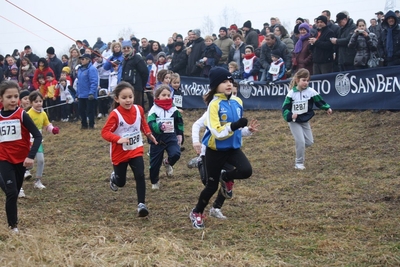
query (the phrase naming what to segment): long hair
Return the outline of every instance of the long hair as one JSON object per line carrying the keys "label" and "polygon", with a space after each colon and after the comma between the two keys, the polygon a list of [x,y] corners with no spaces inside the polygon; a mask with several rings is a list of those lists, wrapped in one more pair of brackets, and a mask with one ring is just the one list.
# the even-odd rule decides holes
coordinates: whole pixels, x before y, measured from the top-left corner
{"label": "long hair", "polygon": [[113,103],[112,104],[112,108],[114,109],[118,107],[120,104],[114,99],[118,98],[121,91],[127,88],[131,89],[132,91],[133,97],[134,95],[134,90],[133,86],[129,83],[124,81],[121,81],[115,88],[112,94],[114,97]]}
{"label": "long hair", "polygon": [[300,78],[305,78],[309,79],[310,77],[310,73],[307,69],[303,68],[300,68],[295,74],[291,81],[289,85],[289,89],[293,89],[294,86],[297,86],[298,82]]}

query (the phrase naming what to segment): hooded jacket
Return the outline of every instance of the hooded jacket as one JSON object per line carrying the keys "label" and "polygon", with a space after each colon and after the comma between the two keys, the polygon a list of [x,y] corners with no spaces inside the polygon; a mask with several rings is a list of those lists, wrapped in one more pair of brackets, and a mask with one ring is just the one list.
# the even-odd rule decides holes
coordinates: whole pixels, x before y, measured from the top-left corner
{"label": "hooded jacket", "polygon": [[[381,56],[383,56],[386,62],[394,60],[400,60],[400,28],[396,15],[393,11],[389,11],[385,14],[385,18],[381,25],[383,29],[381,36],[379,45],[379,49]],[[387,35],[388,37],[388,30],[392,29],[392,32],[393,53],[392,57],[388,57],[388,52],[386,47],[388,40]],[[387,21],[390,17],[396,18],[395,19],[395,23],[391,28],[389,25]]]}

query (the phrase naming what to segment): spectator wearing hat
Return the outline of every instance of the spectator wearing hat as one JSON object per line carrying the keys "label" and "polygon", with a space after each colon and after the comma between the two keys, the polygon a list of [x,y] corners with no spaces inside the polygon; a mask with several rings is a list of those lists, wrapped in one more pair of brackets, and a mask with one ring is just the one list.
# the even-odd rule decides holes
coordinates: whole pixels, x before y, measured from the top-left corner
{"label": "spectator wearing hat", "polygon": [[300,33],[299,38],[295,45],[292,55],[292,72],[293,74],[299,69],[303,68],[307,69],[310,73],[312,76],[313,65],[312,54],[308,47],[309,43],[310,33],[310,27],[308,23],[301,23],[298,27]]}
{"label": "spectator wearing hat", "polygon": [[18,82],[18,74],[19,70],[16,64],[14,64],[10,67],[10,71],[8,73],[7,80],[11,80],[16,82],[17,84]]}
{"label": "spectator wearing hat", "polygon": [[244,33],[245,41],[246,45],[251,45],[256,49],[259,45],[258,35],[256,31],[252,28],[252,24],[250,20],[247,20],[243,25],[242,29]]}
{"label": "spectator wearing hat", "polygon": [[138,40],[135,36],[131,36],[130,38],[132,45],[132,46],[135,51],[135,53],[140,53],[139,46],[139,44]]}
{"label": "spectator wearing hat", "polygon": [[396,14],[392,11],[388,11],[385,15],[384,20],[381,25],[383,29],[380,40],[379,47],[381,52],[381,56],[383,55],[386,66],[400,65],[400,26],[398,25],[397,18]]}
{"label": "spectator wearing hat", "polygon": [[249,45],[245,45],[245,54],[242,61],[243,66],[244,66],[242,75],[243,79],[244,79],[248,81],[257,81],[258,79],[259,72],[261,68],[261,65],[259,60],[255,55],[253,46]]}
{"label": "spectator wearing hat", "polygon": [[231,46],[233,45],[233,40],[228,37],[228,29],[225,27],[221,27],[219,30],[219,39],[215,40],[215,45],[219,47],[219,48],[222,52],[222,55],[217,65],[218,66],[228,69],[228,58]]}
{"label": "spectator wearing hat", "polygon": [[[176,41],[173,55],[171,63],[169,67],[169,69],[173,71],[175,73],[177,73],[181,76],[186,76],[186,69],[188,61],[188,56],[184,50],[184,43],[181,41]],[[179,40],[178,38],[177,36],[177,40]]]}
{"label": "spectator wearing hat", "polygon": [[378,25],[381,25],[384,19],[384,13],[381,11],[379,11],[374,14],[378,17],[377,18]]}
{"label": "spectator wearing hat", "polygon": [[261,48],[260,62],[264,70],[261,77],[260,81],[265,81],[268,72],[270,68],[270,64],[272,63],[272,59],[271,55],[273,54],[277,55],[282,58],[285,64],[286,70],[291,70],[291,55],[288,50],[285,44],[277,37],[272,33],[268,33],[265,38],[265,41]]}
{"label": "spectator wearing hat", "polygon": [[145,89],[149,74],[147,66],[144,60],[141,55],[136,53],[133,49],[131,41],[123,41],[122,45],[124,57],[122,65],[122,72],[121,81],[125,81],[131,84],[134,88],[134,104],[144,106],[143,101],[144,89]]}
{"label": "spectator wearing hat", "polygon": [[195,63],[198,61],[202,58],[202,54],[205,49],[206,44],[205,46],[204,40],[201,36],[201,31],[198,29],[194,29],[191,34],[191,37],[193,41],[190,48],[187,49],[188,56],[187,75],[190,76],[195,76],[199,77],[201,75],[202,69]]}
{"label": "spectator wearing hat", "polygon": [[35,89],[38,90],[40,86],[38,79],[39,76],[44,77],[46,77],[46,74],[49,72],[53,72],[53,74],[54,74],[53,70],[49,67],[48,62],[45,58],[40,58],[38,61],[38,66],[35,71],[32,82]]}
{"label": "spectator wearing hat", "polygon": [[356,28],[357,28],[355,24],[352,19],[347,16],[344,12],[339,12],[336,16],[336,22],[341,29],[339,34],[337,38],[334,37],[330,39],[333,44],[337,46],[337,52],[339,71],[343,71],[354,70],[354,58],[356,54],[356,51],[354,47],[349,47],[348,45],[353,34]]}
{"label": "spectator wearing hat", "polygon": [[55,53],[55,49],[53,47],[49,47],[46,51],[48,59],[49,65],[49,67],[53,70],[55,77],[53,77],[57,80],[59,80],[63,66],[62,61],[57,57]]}
{"label": "spectator wearing hat", "polygon": [[233,36],[237,34],[238,32],[239,34],[239,30],[236,24],[232,24],[228,30],[228,34],[229,38],[233,39]]}
{"label": "spectator wearing hat", "polygon": [[314,36],[309,38],[309,47],[312,53],[313,63],[313,75],[318,74],[331,73],[333,70],[333,58],[334,48],[332,43],[329,39],[334,37],[334,33],[327,25],[328,21],[326,16],[321,15],[316,18],[317,31]]}
{"label": "spectator wearing hat", "polygon": [[96,102],[98,94],[99,77],[97,69],[92,65],[91,60],[91,55],[87,54],[84,54],[79,57],[81,65],[78,69],[77,76],[77,84],[76,97],[78,98],[79,112],[81,119],[81,129],[94,129],[94,125],[95,123],[94,119],[96,111]]}
{"label": "spectator wearing hat", "polygon": [[330,28],[334,33],[334,37],[338,37],[340,32],[340,27],[332,20],[331,19],[331,12],[328,10],[323,10],[320,14],[327,17],[327,24],[328,28]]}
{"label": "spectator wearing hat", "polygon": [[20,61],[22,57],[28,58],[32,64],[36,67],[38,62],[39,58],[36,54],[33,53],[31,48],[30,45],[26,45],[24,48],[24,50],[20,52],[20,58],[17,62],[17,65],[20,66]]}

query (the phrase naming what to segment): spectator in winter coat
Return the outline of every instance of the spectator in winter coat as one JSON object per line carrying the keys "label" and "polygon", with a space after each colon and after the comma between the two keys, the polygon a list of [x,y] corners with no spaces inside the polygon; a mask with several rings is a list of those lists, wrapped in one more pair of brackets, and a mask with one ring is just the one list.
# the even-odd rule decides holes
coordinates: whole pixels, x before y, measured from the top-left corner
{"label": "spectator in winter coat", "polygon": [[21,85],[22,83],[22,89],[26,89],[30,91],[34,90],[33,85],[33,80],[34,74],[36,70],[35,66],[30,62],[28,58],[22,57],[20,59],[21,64],[20,65],[19,75],[18,80]]}
{"label": "spectator in winter coat", "polygon": [[55,76],[53,77],[57,80],[59,80],[63,66],[63,65],[60,59],[55,55],[55,51],[53,47],[49,47],[46,51],[48,58],[49,66],[53,71]]}
{"label": "spectator in winter coat", "polygon": [[211,68],[217,66],[222,55],[222,52],[218,46],[214,43],[213,42],[214,40],[212,36],[209,35],[204,38],[205,48],[202,54],[202,59],[201,59],[204,65],[202,72],[202,77],[208,77],[209,72]]}
{"label": "spectator in winter coat", "polygon": [[186,52],[188,53],[188,57],[187,74],[189,76],[200,76],[202,71],[202,69],[196,65],[196,62],[202,58],[202,54],[205,48],[205,45],[204,40],[201,36],[201,33],[199,29],[196,29],[192,31],[191,37],[193,40],[192,44],[187,48]]}
{"label": "spectator in winter coat", "polygon": [[151,44],[150,48],[150,52],[156,61],[158,59],[158,55],[161,51],[162,53],[162,48],[159,42],[157,41],[153,41]]}
{"label": "spectator in winter coat", "polygon": [[385,15],[384,20],[381,25],[383,29],[381,36],[380,47],[385,61],[385,65],[390,66],[396,65],[400,65],[400,26],[397,22],[397,17],[393,11],[388,11]]}
{"label": "spectator in winter coat", "polygon": [[49,67],[47,60],[44,58],[40,58],[38,61],[38,66],[35,71],[34,74],[33,80],[32,82],[35,89],[39,89],[40,83],[39,85],[38,76],[41,75],[42,77],[46,77],[47,73],[52,72],[54,76],[54,74],[53,70]]}
{"label": "spectator in winter coat", "polygon": [[250,20],[247,20],[243,25],[242,29],[244,33],[246,46],[247,45],[252,45],[254,48],[255,49],[257,48],[259,44],[258,41],[258,35],[256,31],[252,28],[252,24]]}
{"label": "spectator in winter coat", "polygon": [[147,39],[148,38],[142,38],[141,41],[141,45],[139,49],[140,52],[143,58],[147,58],[146,57],[150,52],[150,48],[151,48],[149,43]]}
{"label": "spectator in winter coat", "polygon": [[233,36],[233,43],[230,49],[229,56],[228,58],[229,62],[233,61],[237,63],[238,66],[240,66],[239,69],[240,73],[242,73],[244,69],[243,66],[243,60],[242,62],[243,56],[244,58],[246,44],[243,41],[243,37],[239,34],[237,34]]}
{"label": "spectator in winter coat", "polygon": [[258,80],[258,76],[261,66],[259,59],[256,56],[254,52],[254,48],[250,45],[246,45],[245,49],[245,53],[244,57],[242,61],[243,61],[244,70],[242,74],[243,79],[247,80],[248,81],[256,81]]}
{"label": "spectator in winter coat", "polygon": [[20,66],[20,61],[22,57],[28,58],[32,64],[36,67],[38,62],[39,58],[36,54],[32,53],[32,50],[30,46],[28,45],[27,44],[24,48],[24,49],[25,50],[20,52],[20,57],[18,61],[17,60],[17,65]]}
{"label": "spectator in winter coat", "polygon": [[370,21],[370,27],[368,29],[370,33],[374,33],[376,36],[379,41],[380,39],[382,30],[381,25],[379,25],[377,24],[377,20],[374,18],[373,17]]}
{"label": "spectator in winter coat", "polygon": [[285,44],[281,42],[279,38],[278,38],[272,33],[268,33],[265,38],[265,42],[261,47],[261,49],[260,62],[264,71],[260,80],[261,81],[265,81],[266,79],[266,75],[269,69],[270,69],[270,65],[272,61],[271,54],[273,54],[277,55],[281,58],[282,58],[285,63],[286,68],[287,70],[291,69],[291,55],[288,50]]}
{"label": "spectator in winter coat", "polygon": [[298,70],[302,68],[306,68],[310,73],[312,76],[313,63],[312,58],[312,54],[308,47],[309,43],[310,33],[310,28],[308,23],[301,23],[298,28],[300,33],[298,41],[297,41],[292,54],[292,73],[294,73]]}
{"label": "spectator in winter coat", "polygon": [[215,40],[215,42],[214,42],[219,48],[222,52],[222,55],[217,65],[223,67],[227,69],[228,67],[228,60],[230,49],[233,43],[233,40],[228,37],[228,29],[225,27],[221,27],[219,30],[219,39]]}
{"label": "spectator in winter coat", "polygon": [[174,73],[178,73],[181,76],[186,76],[186,69],[188,60],[188,56],[184,50],[184,45],[182,41],[176,41],[172,60],[170,66],[170,71],[171,69]]}
{"label": "spectator in winter coat", "polygon": [[85,54],[79,57],[81,65],[78,70],[77,77],[77,84],[76,97],[78,98],[79,106],[79,111],[81,119],[81,129],[94,129],[94,118],[96,111],[96,101],[98,94],[99,77],[97,69],[92,65],[91,61],[91,57],[89,54]]}
{"label": "spectator in winter coat", "polygon": [[327,16],[320,15],[316,20],[317,30],[316,35],[309,38],[309,44],[310,42],[309,49],[311,50],[313,59],[313,74],[316,75],[316,74],[331,73],[333,70],[333,55],[334,51],[332,42],[330,40],[334,35],[333,31],[327,27]]}
{"label": "spectator in winter coat", "polygon": [[279,25],[275,27],[274,33],[286,46],[290,54],[293,50],[294,49],[294,45],[293,41],[290,37],[286,29],[281,25]]}
{"label": "spectator in winter coat", "polygon": [[357,28],[354,32],[349,42],[348,46],[355,48],[356,54],[354,59],[354,63],[355,69],[363,69],[368,68],[367,63],[373,53],[376,53],[378,44],[378,40],[375,34],[368,31],[366,27],[366,23],[364,19],[360,19],[356,22]]}
{"label": "spectator in winter coat", "polygon": [[112,72],[114,68],[115,63],[118,63],[118,82],[122,81],[121,80],[122,69],[122,65],[121,63],[123,60],[122,48],[121,43],[117,42],[113,42],[111,46],[112,54],[104,64],[103,69]]}
{"label": "spectator in winter coat", "polygon": [[97,49],[99,50],[103,48],[104,44],[104,43],[101,39],[101,37],[98,37],[96,42],[93,46],[93,49]]}
{"label": "spectator in winter coat", "polygon": [[132,46],[131,41],[123,41],[122,45],[124,57],[122,65],[122,70],[121,81],[125,81],[131,84],[134,88],[134,104],[141,105],[143,108],[143,95],[146,84],[148,79],[149,73],[147,66],[144,60],[140,54],[135,53]]}
{"label": "spectator in winter coat", "polygon": [[356,26],[351,18],[349,18],[345,13],[341,12],[336,15],[336,22],[340,27],[340,32],[337,38],[334,37],[330,39],[332,43],[337,46],[337,54],[338,60],[339,70],[342,71],[354,70],[354,59],[356,52],[355,48],[348,46],[350,39],[354,32],[356,28]]}

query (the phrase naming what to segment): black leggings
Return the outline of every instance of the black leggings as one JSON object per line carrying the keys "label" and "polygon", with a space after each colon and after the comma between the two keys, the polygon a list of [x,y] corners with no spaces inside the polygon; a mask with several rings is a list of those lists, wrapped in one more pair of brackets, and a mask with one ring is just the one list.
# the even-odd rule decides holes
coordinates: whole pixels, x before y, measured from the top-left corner
{"label": "black leggings", "polygon": [[[232,181],[235,179],[245,179],[249,178],[252,174],[252,168],[250,163],[244,153],[239,149],[234,149],[226,151],[216,151],[211,149],[207,147],[206,152],[205,160],[206,168],[206,172],[208,177],[206,186],[201,193],[197,204],[194,210],[196,212],[203,213],[205,208],[208,204],[210,199],[218,189],[219,183],[219,179],[221,171],[226,163],[228,163],[236,168],[226,172],[227,181]],[[221,202],[219,206],[222,206]]]}
{"label": "black leggings", "polygon": [[23,163],[13,164],[7,161],[0,161],[0,185],[1,189],[5,192],[6,196],[6,205],[5,205],[8,223],[9,226],[14,227],[18,224],[17,205],[17,201],[19,192],[22,186],[24,175],[26,169],[23,165]]}
{"label": "black leggings", "polygon": [[114,170],[115,174],[114,183],[119,187],[123,187],[126,183],[126,177],[127,169],[128,165],[129,165],[134,175],[136,182],[136,189],[137,193],[138,203],[145,203],[146,186],[145,185],[144,164],[143,157],[139,156],[141,157],[136,157],[131,159],[127,162],[123,162],[117,165],[113,165]]}

